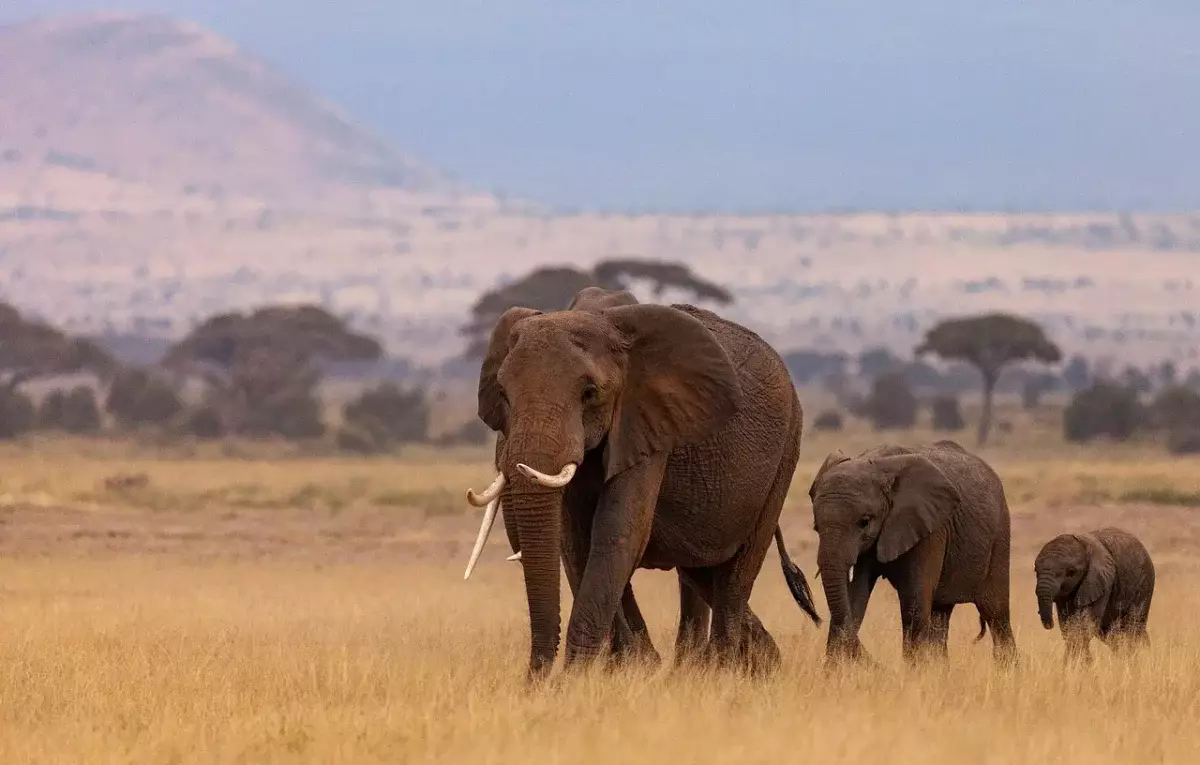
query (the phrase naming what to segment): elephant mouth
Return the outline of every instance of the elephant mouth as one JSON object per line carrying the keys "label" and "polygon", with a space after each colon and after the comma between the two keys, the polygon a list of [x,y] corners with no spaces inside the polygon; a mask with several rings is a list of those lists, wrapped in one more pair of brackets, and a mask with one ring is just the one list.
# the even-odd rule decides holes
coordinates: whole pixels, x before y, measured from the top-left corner
{"label": "elephant mouth", "polygon": [[[507,480],[502,471],[482,493],[476,494],[473,489],[468,488],[466,492],[468,503],[476,507],[485,507],[484,516],[464,574],[464,581],[469,578],[475,567],[492,530],[500,503],[501,494]],[[518,464],[517,468],[523,475],[541,485],[550,488],[562,488],[572,480],[578,468],[577,463],[567,463],[558,474],[552,475],[543,473],[524,464]],[[505,559],[509,561],[519,561],[523,558],[520,550]]]}

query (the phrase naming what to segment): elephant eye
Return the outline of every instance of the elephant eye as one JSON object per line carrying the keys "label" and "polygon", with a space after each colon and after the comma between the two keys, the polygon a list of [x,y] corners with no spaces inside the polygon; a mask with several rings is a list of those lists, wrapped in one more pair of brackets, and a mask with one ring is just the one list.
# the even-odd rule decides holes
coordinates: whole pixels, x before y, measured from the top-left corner
{"label": "elephant eye", "polygon": [[863,516],[859,521],[859,527],[864,529],[869,526],[871,520],[869,516]]}
{"label": "elephant eye", "polygon": [[581,397],[582,403],[589,404],[595,403],[598,397],[598,390],[594,384],[589,383],[584,386]]}

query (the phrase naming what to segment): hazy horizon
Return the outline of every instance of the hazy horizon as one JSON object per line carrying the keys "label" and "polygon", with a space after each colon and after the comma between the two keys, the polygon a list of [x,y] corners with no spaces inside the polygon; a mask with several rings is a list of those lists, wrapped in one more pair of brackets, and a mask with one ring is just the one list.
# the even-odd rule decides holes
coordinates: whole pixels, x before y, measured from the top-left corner
{"label": "hazy horizon", "polygon": [[1200,209],[1200,158],[1194,150],[1200,127],[1200,106],[1187,98],[1200,87],[1200,57],[1192,34],[1200,25],[1200,7],[1173,1],[1132,6],[1105,0],[1078,12],[1062,1],[970,9],[944,0],[919,0],[899,9],[881,1],[793,5],[754,0],[733,11],[711,0],[673,8],[663,3],[585,2],[566,7],[530,0],[489,4],[346,1],[336,10],[308,0],[264,0],[252,6],[231,0],[135,0],[118,5],[70,0],[10,0],[0,12],[0,23],[89,9],[151,12],[196,20],[299,79],[405,151],[428,160],[476,187],[563,208],[706,211],[971,209],[975,210]]}

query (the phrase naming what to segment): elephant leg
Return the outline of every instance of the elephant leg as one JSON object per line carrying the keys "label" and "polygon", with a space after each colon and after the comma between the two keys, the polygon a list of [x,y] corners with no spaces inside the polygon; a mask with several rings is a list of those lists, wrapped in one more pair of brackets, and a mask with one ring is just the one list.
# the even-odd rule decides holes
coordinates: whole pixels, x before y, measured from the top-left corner
{"label": "elephant leg", "polygon": [[[661,660],[650,639],[648,629],[635,600],[630,582],[622,593],[620,610],[615,614],[609,636],[611,656],[614,663],[620,664],[632,659],[653,663]],[[577,597],[588,558],[588,547],[590,540],[590,528],[575,514],[569,514],[564,519],[561,540],[564,568],[573,599]],[[515,528],[510,535],[510,543],[515,544]]]}
{"label": "elephant leg", "polygon": [[631,660],[656,665],[661,662],[661,658],[654,646],[649,634],[649,630],[634,596],[631,582],[626,585],[621,598],[621,610],[614,619],[614,626],[611,643],[613,656],[619,661]]}
{"label": "elephant leg", "polygon": [[993,657],[996,664],[1003,667],[1016,665],[1017,659],[1016,645],[1011,623],[1010,602],[1010,564],[1007,539],[995,543],[987,577],[981,592],[975,602],[981,617],[991,631],[993,647]]}
{"label": "elephant leg", "polygon": [[952,612],[956,604],[934,606],[931,611],[930,644],[942,658],[948,657],[948,638]]}
{"label": "elephant leg", "polygon": [[[768,644],[762,638],[769,635],[755,616],[752,620],[748,602],[754,581],[761,567],[773,537],[775,523],[773,519],[768,528],[755,530],[760,532],[750,545],[742,548],[730,561],[715,568],[711,605],[712,609],[711,649],[718,662],[725,664],[741,663],[747,670],[768,670],[778,666],[779,650],[772,639]],[[759,636],[754,646],[742,645],[749,638],[751,622],[756,623]]]}
{"label": "elephant leg", "polygon": [[[712,642],[707,642],[708,621],[716,576],[715,568],[701,569],[679,569],[681,581],[686,583],[688,591],[696,598],[692,613],[692,634],[699,634],[701,642],[694,647],[694,651],[681,655],[677,653],[676,665],[680,666],[702,656],[709,661],[718,659]],[[781,660],[777,645],[748,603],[745,610],[746,616],[744,650],[738,655],[741,660],[751,663],[758,654],[765,654],[769,665],[772,653]],[[681,629],[684,615],[681,609]]]}
{"label": "elephant leg", "polygon": [[649,458],[618,475],[603,489],[592,523],[587,561],[571,611],[566,636],[565,667],[595,659],[617,614],[618,607],[649,541],[655,507],[665,472],[666,453]]}
{"label": "elephant leg", "polygon": [[698,655],[704,648],[708,640],[711,610],[705,595],[686,572],[680,569],[678,575],[680,598],[680,612],[676,643],[675,663],[680,664]]}
{"label": "elephant leg", "polygon": [[1060,612],[1060,626],[1065,640],[1066,648],[1064,655],[1064,663],[1068,665],[1080,663],[1086,666],[1092,663],[1090,648],[1092,626],[1088,621],[1087,615],[1079,611],[1064,618]]}
{"label": "elephant leg", "polygon": [[726,663],[738,662],[755,675],[776,670],[782,662],[778,646],[749,606],[750,594],[775,535],[775,531],[794,475],[799,453],[798,432],[797,439],[786,444],[769,491],[759,507],[748,508],[748,516],[756,519],[748,541],[730,561],[716,568],[711,604],[713,613],[711,642],[719,661]]}
{"label": "elephant leg", "polygon": [[850,606],[851,629],[853,634],[857,635],[865,618],[865,614],[869,600],[879,577],[873,562],[864,559],[854,565],[853,572],[853,577],[848,586],[848,591]]}
{"label": "elephant leg", "polygon": [[946,543],[945,534],[935,534],[920,542],[912,552],[912,557],[907,564],[899,568],[893,579],[899,597],[903,630],[903,657],[911,664],[929,653],[928,648],[934,641],[932,611],[935,588],[940,578]]}

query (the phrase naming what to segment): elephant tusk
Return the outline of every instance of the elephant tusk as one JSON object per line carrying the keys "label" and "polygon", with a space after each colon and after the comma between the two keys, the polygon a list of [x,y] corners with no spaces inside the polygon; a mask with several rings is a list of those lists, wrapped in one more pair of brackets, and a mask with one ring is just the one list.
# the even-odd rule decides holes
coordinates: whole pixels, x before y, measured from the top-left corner
{"label": "elephant tusk", "polygon": [[464,576],[464,581],[468,579],[479,558],[494,523],[500,500],[496,496],[487,505],[478,536],[468,562]]}
{"label": "elephant tusk", "polygon": [[522,555],[521,551],[517,551],[517,552],[510,556],[505,559],[508,561],[518,562],[522,559]]}
{"label": "elephant tusk", "polygon": [[551,488],[560,488],[566,485],[573,478],[578,466],[574,463],[567,463],[558,474],[553,476],[542,473],[522,463],[517,465],[517,469],[521,471],[525,476],[544,486]]}
{"label": "elephant tusk", "polygon": [[467,501],[473,506],[482,508],[498,496],[503,488],[506,479],[503,473],[499,473],[494,480],[481,494],[477,494],[471,489],[467,489]]}
{"label": "elephant tusk", "polygon": [[817,568],[815,573],[814,580],[819,579],[821,574],[821,572],[820,568]]}
{"label": "elephant tusk", "polygon": [[854,569],[852,566],[849,571],[849,577],[848,579],[849,583],[853,583],[854,579]]}

